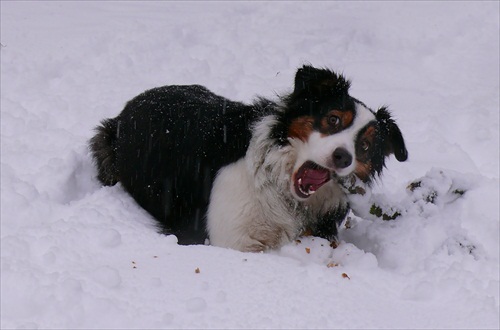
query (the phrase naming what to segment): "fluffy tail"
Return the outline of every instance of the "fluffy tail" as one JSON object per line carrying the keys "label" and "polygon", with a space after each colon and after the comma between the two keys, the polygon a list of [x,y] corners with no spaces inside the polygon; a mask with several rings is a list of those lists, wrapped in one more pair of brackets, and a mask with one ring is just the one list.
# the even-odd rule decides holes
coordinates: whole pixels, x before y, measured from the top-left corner
{"label": "fluffy tail", "polygon": [[89,142],[89,147],[98,170],[98,179],[105,185],[115,185],[119,180],[119,176],[116,164],[115,144],[118,132],[118,124],[116,119],[106,119],[101,122],[101,125],[96,127],[96,134]]}

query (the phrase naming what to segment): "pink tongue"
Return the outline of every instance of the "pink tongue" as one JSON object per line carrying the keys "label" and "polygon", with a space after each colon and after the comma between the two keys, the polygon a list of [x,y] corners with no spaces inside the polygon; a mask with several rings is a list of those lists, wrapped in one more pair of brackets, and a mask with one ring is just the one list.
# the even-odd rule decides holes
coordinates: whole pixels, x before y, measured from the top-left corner
{"label": "pink tongue", "polygon": [[320,187],[326,183],[331,179],[330,175],[330,171],[318,165],[311,161],[307,161],[299,168],[295,176],[294,186],[296,194],[301,198],[307,198],[313,193],[317,191]]}
{"label": "pink tongue", "polygon": [[325,183],[330,179],[330,173],[327,171],[323,169],[314,169],[310,168],[305,170],[303,175],[302,178],[301,184],[304,188],[308,185],[313,186],[311,187],[315,190]]}

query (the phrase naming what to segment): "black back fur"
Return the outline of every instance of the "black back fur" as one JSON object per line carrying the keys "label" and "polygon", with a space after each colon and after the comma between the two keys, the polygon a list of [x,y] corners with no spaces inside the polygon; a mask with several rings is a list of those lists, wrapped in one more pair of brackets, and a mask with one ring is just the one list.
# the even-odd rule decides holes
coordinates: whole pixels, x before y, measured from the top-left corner
{"label": "black back fur", "polygon": [[129,101],[122,112],[116,118],[104,120],[97,129],[97,134],[89,143],[99,170],[98,178],[104,185],[112,185],[119,181],[138,203],[160,222],[164,232],[176,234],[181,244],[202,243],[206,238],[204,219],[214,178],[220,168],[244,156],[251,136],[249,126],[267,105],[265,101],[259,101],[256,106],[251,106],[229,100],[214,94],[202,86],[167,86],[149,90]]}

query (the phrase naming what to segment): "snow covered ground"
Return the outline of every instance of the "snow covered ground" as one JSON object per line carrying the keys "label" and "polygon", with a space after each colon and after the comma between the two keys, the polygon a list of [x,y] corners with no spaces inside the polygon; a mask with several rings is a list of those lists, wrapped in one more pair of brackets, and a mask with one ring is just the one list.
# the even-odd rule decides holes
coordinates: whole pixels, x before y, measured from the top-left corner
{"label": "snow covered ground", "polygon": [[[499,328],[499,1],[449,2],[123,2],[1,1],[1,329],[12,328],[402,328]],[[248,102],[257,94],[269,97],[290,90],[296,68],[306,62],[340,71],[353,80],[352,95],[374,108],[386,104],[391,108],[406,139],[410,160],[400,164],[392,158],[375,193],[407,210],[394,222],[353,217],[350,228],[341,229],[341,245],[333,251],[323,240],[308,237],[267,254],[251,254],[207,246],[178,246],[175,238],[156,234],[151,218],[118,186],[103,188],[98,184],[86,145],[100,119],[117,115],[127,100],[147,89],[166,84],[202,84],[225,97]],[[426,203],[420,188],[411,193],[406,188],[410,182],[423,177],[422,182],[439,193],[434,203]],[[467,191],[455,201],[450,197],[457,188]]]}

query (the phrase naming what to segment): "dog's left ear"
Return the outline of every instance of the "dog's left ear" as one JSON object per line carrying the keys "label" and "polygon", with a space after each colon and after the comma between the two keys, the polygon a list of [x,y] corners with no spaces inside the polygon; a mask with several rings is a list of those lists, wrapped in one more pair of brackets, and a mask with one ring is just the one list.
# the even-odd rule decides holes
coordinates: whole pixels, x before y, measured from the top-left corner
{"label": "dog's left ear", "polygon": [[384,150],[385,156],[392,154],[394,154],[397,160],[401,162],[406,161],[408,157],[408,152],[405,146],[405,143],[401,132],[399,128],[395,122],[391,117],[390,113],[384,106],[378,110],[376,114],[376,118],[383,132],[382,132],[385,137],[384,146]]}
{"label": "dog's left ear", "polygon": [[306,64],[303,67],[298,69],[295,78],[294,94],[297,95],[303,93],[319,96],[334,93],[347,93],[351,83],[341,75],[338,75],[333,71],[326,69],[319,69]]}

